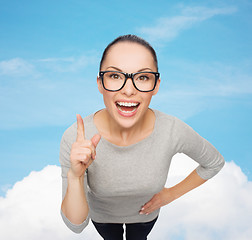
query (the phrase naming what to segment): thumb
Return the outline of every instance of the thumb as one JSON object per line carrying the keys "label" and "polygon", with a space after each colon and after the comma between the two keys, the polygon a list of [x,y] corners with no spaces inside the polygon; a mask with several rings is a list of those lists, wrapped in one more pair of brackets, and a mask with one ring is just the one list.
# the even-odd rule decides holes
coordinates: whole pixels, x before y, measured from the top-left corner
{"label": "thumb", "polygon": [[97,134],[95,134],[92,138],[91,140],[94,146],[97,147],[98,144],[101,138],[101,135]]}

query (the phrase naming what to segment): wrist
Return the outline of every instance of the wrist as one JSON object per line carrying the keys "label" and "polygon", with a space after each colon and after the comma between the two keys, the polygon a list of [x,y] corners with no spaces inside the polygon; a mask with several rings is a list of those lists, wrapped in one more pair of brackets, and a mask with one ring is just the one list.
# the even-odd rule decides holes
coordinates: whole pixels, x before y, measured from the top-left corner
{"label": "wrist", "polygon": [[168,194],[171,201],[173,201],[180,197],[175,188],[173,187],[169,187],[171,188],[166,188]]}
{"label": "wrist", "polygon": [[68,181],[69,181],[73,182],[71,181],[78,182],[83,182],[84,176],[84,174],[80,176],[76,176],[73,172],[71,168],[70,168],[67,174]]}

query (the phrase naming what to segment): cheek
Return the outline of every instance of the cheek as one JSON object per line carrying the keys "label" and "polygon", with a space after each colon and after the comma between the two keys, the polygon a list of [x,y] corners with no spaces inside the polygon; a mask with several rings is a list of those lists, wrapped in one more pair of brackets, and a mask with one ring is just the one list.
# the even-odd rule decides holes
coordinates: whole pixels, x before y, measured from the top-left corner
{"label": "cheek", "polygon": [[149,105],[151,101],[152,97],[152,94],[150,93],[146,93],[146,94],[143,98],[144,104]]}
{"label": "cheek", "polygon": [[103,94],[103,98],[105,106],[109,108],[111,106],[114,104],[113,98],[114,96],[112,95],[114,94],[107,91],[105,92],[104,90]]}

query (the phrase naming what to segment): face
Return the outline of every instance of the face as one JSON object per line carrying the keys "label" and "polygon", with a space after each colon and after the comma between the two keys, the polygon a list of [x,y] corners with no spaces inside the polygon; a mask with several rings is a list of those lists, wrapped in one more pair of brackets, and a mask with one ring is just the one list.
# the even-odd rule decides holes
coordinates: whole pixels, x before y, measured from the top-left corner
{"label": "face", "polygon": [[[105,105],[110,117],[119,125],[124,128],[129,128],[133,126],[141,121],[145,115],[148,109],[152,96],[156,94],[158,91],[160,83],[160,78],[158,81],[155,89],[151,92],[141,92],[136,89],[133,84],[131,79],[129,78],[126,82],[125,86],[119,91],[115,92],[111,92],[104,89],[102,85],[101,80],[97,77],[98,88],[103,97]],[[149,50],[145,47],[137,43],[125,42],[119,42],[111,47],[108,52],[106,57],[104,60],[101,71],[119,71],[127,73],[132,73],[144,71],[150,71],[155,72],[157,71],[152,55]]]}

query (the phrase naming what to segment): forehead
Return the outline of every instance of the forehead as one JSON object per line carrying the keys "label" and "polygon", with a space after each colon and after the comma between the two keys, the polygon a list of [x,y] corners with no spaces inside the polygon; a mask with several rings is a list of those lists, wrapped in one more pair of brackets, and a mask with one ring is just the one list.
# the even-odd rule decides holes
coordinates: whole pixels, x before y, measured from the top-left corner
{"label": "forehead", "polygon": [[111,47],[108,52],[104,62],[104,68],[106,68],[110,66],[114,66],[119,68],[123,70],[124,71],[128,71],[133,72],[143,68],[151,68],[154,72],[155,70],[155,65],[153,57],[149,49],[148,49],[140,44],[136,43],[128,42],[119,42]]}

